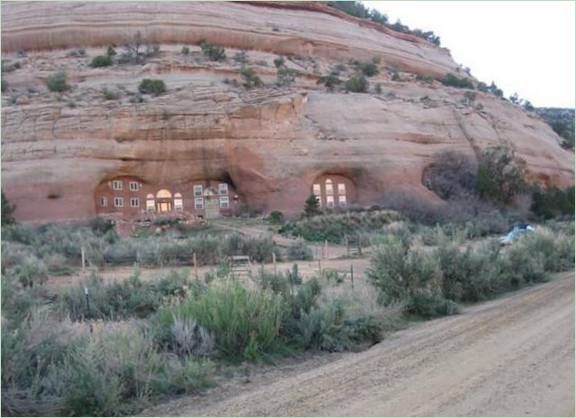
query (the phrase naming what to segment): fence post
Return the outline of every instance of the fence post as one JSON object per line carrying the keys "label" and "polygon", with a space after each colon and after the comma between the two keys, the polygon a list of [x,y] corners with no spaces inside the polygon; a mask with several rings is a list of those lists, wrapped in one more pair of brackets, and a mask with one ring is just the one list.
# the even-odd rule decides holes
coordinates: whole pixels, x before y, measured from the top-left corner
{"label": "fence post", "polygon": [[318,261],[318,265],[320,277],[322,275],[322,271],[321,260],[319,257]]}
{"label": "fence post", "polygon": [[350,267],[351,281],[352,289],[354,289],[354,277],[353,264],[351,264]]}
{"label": "fence post", "polygon": [[81,250],[81,255],[82,271],[84,274],[86,265],[85,251],[84,247],[82,245]]}
{"label": "fence post", "polygon": [[350,254],[349,253],[349,240],[348,235],[345,236],[346,244],[346,255],[348,258]]}
{"label": "fence post", "polygon": [[277,275],[277,271],[276,256],[274,252],[272,254],[273,267],[274,269],[274,273],[275,277]]}
{"label": "fence post", "polygon": [[196,280],[198,280],[198,272],[197,259],[196,252],[194,252],[193,255],[193,262],[194,272]]}

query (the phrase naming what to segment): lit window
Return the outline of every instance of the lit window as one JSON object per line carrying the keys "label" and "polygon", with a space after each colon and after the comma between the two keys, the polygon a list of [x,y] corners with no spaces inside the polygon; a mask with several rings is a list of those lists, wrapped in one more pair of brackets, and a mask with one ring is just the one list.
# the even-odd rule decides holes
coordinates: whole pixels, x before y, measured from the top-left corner
{"label": "lit window", "polygon": [[101,197],[100,200],[100,206],[103,207],[107,207],[107,198],[105,197]]}
{"label": "lit window", "polygon": [[139,189],[140,184],[139,183],[134,181],[130,181],[129,184],[129,190],[132,191],[138,191]]}
{"label": "lit window", "polygon": [[228,193],[228,184],[224,183],[219,183],[218,189],[218,193],[221,195],[227,195]]}
{"label": "lit window", "polygon": [[334,206],[334,196],[326,196],[326,206],[329,208],[333,208]]}
{"label": "lit window", "polygon": [[220,202],[220,208],[229,208],[229,197],[227,196],[222,196],[219,198]]}
{"label": "lit window", "polygon": [[195,185],[193,188],[194,192],[194,196],[202,196],[203,192],[203,186],[201,185]]}
{"label": "lit window", "polygon": [[197,209],[203,209],[204,207],[204,199],[201,197],[196,197],[194,202],[196,210]]}
{"label": "lit window", "polygon": [[346,188],[345,184],[341,183],[339,183],[338,186],[338,194],[345,195],[346,193]]}
{"label": "lit window", "polygon": [[155,202],[153,198],[151,199],[147,198],[146,203],[146,210],[151,212],[155,211]]}
{"label": "lit window", "polygon": [[342,206],[346,206],[347,202],[346,197],[345,195],[340,195],[338,199],[339,205]]}
{"label": "lit window", "polygon": [[139,198],[130,198],[130,206],[133,207],[138,207],[140,206],[140,202]]}
{"label": "lit window", "polygon": [[174,198],[174,207],[176,211],[182,211],[183,209],[183,202],[182,195],[179,193],[175,193]]}
{"label": "lit window", "polygon": [[326,182],[325,187],[326,185],[326,194],[328,195],[332,195],[333,193],[333,185],[331,180],[329,179],[327,179]]}
{"label": "lit window", "polygon": [[313,184],[313,194],[316,196],[320,196],[321,194],[321,185],[319,184]]}
{"label": "lit window", "polygon": [[124,205],[124,199],[121,197],[114,197],[114,206],[117,207],[123,207]]}
{"label": "lit window", "polygon": [[112,189],[115,190],[122,190],[123,188],[123,182],[120,180],[113,180],[112,183]]}

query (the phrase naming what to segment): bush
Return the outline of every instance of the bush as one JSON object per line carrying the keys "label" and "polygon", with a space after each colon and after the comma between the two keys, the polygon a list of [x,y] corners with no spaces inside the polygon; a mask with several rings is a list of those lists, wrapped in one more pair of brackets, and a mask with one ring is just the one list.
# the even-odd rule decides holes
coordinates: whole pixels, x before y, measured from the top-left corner
{"label": "bush", "polygon": [[183,55],[189,55],[190,53],[190,48],[186,46],[184,46],[183,48],[182,46],[181,53]]}
{"label": "bush", "polygon": [[345,84],[345,88],[347,92],[364,93],[368,91],[369,84],[367,79],[362,75],[354,75],[347,80]]}
{"label": "bush", "polygon": [[90,64],[91,67],[96,68],[106,67],[111,66],[113,62],[112,57],[112,55],[101,55],[93,58]]}
{"label": "bush", "polygon": [[111,91],[105,88],[103,89],[102,90],[102,94],[105,100],[118,100],[120,96],[118,92]]}
{"label": "bush", "polygon": [[298,240],[292,243],[288,246],[287,253],[288,260],[312,260],[313,256],[312,249],[302,240]]}
{"label": "bush", "polygon": [[370,265],[367,271],[368,279],[382,292],[382,300],[386,303],[396,302],[414,296],[417,291],[428,291],[437,294],[441,285],[441,271],[437,259],[421,251],[411,250],[403,243],[394,237],[390,237],[387,243],[379,247],[370,260]]}
{"label": "bush", "polygon": [[250,89],[259,87],[263,86],[263,83],[252,68],[244,66],[240,73],[244,81],[243,85],[246,89]]}
{"label": "bush", "polygon": [[284,215],[282,212],[278,211],[272,211],[270,214],[268,219],[270,223],[275,224],[283,224],[285,221]]}
{"label": "bush", "polygon": [[201,49],[203,53],[209,60],[214,61],[225,61],[226,57],[225,51],[223,47],[203,41],[200,45]]}
{"label": "bush", "polygon": [[513,150],[504,146],[497,146],[484,149],[479,159],[478,178],[478,191],[481,197],[496,203],[505,204],[510,203],[513,198],[524,190],[525,186],[524,178],[525,176],[525,163],[516,157]]}
{"label": "bush", "polygon": [[296,77],[300,74],[297,70],[291,69],[284,66],[280,66],[277,71],[277,86],[290,86],[294,82]]}
{"label": "bush", "polygon": [[145,94],[150,94],[156,96],[158,96],[166,92],[166,86],[163,80],[143,79],[140,84],[138,89],[140,93]]}
{"label": "bush", "polygon": [[2,226],[14,224],[15,222],[14,216],[15,206],[10,203],[5,195],[3,191],[1,193],[1,224]]}
{"label": "bush", "polygon": [[193,320],[214,335],[217,350],[225,358],[234,360],[239,359],[253,360],[272,349],[276,344],[284,308],[284,304],[281,297],[266,291],[258,290],[247,290],[238,283],[234,282],[228,282],[218,286],[212,287],[197,300],[189,299],[179,305],[162,309],[158,314],[157,321],[163,324],[173,326],[175,317],[184,320]]}
{"label": "bush", "polygon": [[435,155],[431,164],[424,170],[423,177],[423,182],[425,186],[434,192],[443,199],[459,198],[477,194],[477,165],[474,159],[465,154],[455,151],[445,151]]}
{"label": "bush", "polygon": [[459,313],[459,309],[458,305],[451,301],[447,300],[436,294],[424,291],[418,291],[410,297],[405,308],[406,313],[425,319],[430,319],[443,316],[452,315]]}
{"label": "bush", "polygon": [[107,47],[107,50],[106,55],[110,57],[116,56],[117,54],[115,48],[111,45]]}
{"label": "bush", "polygon": [[64,92],[70,88],[67,83],[66,80],[67,77],[65,72],[61,71],[48,77],[46,81],[46,85],[49,91],[54,92]]}
{"label": "bush", "polygon": [[326,87],[328,91],[334,91],[335,88],[342,83],[342,80],[338,77],[338,73],[337,73],[333,71],[329,75],[320,77],[317,82],[317,84],[322,85]]}
{"label": "bush", "polygon": [[373,62],[368,62],[364,63],[364,62],[355,61],[354,60],[353,65],[358,72],[367,77],[371,77],[376,75],[379,73],[378,66]]}
{"label": "bush", "polygon": [[304,209],[304,215],[308,217],[314,216],[319,214],[321,213],[319,207],[319,201],[317,197],[312,194],[306,199]]}
{"label": "bush", "polygon": [[6,92],[8,88],[8,84],[6,80],[5,79],[1,79],[1,91],[2,93]]}
{"label": "bush", "polygon": [[574,187],[569,187],[563,190],[556,187],[552,187],[545,189],[535,186],[532,195],[532,200],[531,211],[540,218],[549,219],[555,217],[564,215],[573,216],[575,212],[574,202],[575,200]]}
{"label": "bush", "polygon": [[440,80],[445,86],[449,86],[459,88],[474,89],[474,86],[470,80],[466,78],[460,78],[452,74],[448,73]]}

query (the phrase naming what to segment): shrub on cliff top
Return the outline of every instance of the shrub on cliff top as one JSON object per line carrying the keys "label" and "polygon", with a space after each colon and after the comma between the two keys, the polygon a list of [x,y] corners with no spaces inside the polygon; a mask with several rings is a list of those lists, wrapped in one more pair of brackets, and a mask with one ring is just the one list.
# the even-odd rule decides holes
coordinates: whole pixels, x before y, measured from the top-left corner
{"label": "shrub on cliff top", "polygon": [[460,88],[474,89],[474,86],[470,80],[466,78],[460,78],[452,74],[448,73],[441,80],[442,84],[453,87]]}
{"label": "shrub on cliff top", "polygon": [[49,90],[53,92],[63,92],[69,89],[70,87],[66,82],[67,77],[65,72],[60,71],[48,77],[46,81],[46,85]]}
{"label": "shrub on cliff top", "polygon": [[204,55],[212,61],[225,61],[226,57],[225,51],[223,47],[210,43],[204,40],[200,45],[200,46]]}
{"label": "shrub on cliff top", "polygon": [[364,75],[355,75],[346,80],[345,87],[346,91],[350,92],[363,93],[367,92],[369,84],[368,81]]}
{"label": "shrub on cliff top", "polygon": [[145,94],[150,94],[156,96],[160,95],[166,92],[166,88],[165,83],[161,80],[147,79],[143,79],[138,88],[140,93]]}

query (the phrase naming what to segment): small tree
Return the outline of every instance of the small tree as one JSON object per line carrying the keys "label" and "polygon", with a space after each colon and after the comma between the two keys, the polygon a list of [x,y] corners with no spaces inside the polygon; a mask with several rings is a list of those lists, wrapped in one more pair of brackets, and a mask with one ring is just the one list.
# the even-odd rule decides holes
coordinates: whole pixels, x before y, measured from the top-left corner
{"label": "small tree", "polygon": [[516,157],[512,149],[505,146],[498,146],[484,149],[479,159],[478,178],[478,190],[480,197],[497,203],[504,204],[510,203],[515,196],[524,190],[525,184],[524,180],[525,174],[525,163]]}
{"label": "small tree", "polygon": [[15,218],[14,220],[13,214],[15,210],[15,206],[10,204],[3,191],[1,193],[1,224],[2,226],[11,224],[15,223]]}
{"label": "small tree", "polygon": [[345,84],[345,89],[349,92],[364,93],[368,91],[369,84],[367,78],[362,75],[354,75],[347,80]]}
{"label": "small tree", "polygon": [[65,72],[60,71],[48,77],[46,81],[46,85],[49,90],[53,92],[64,92],[70,88],[66,82],[67,77]]}
{"label": "small tree", "polygon": [[110,55],[101,55],[93,58],[91,62],[90,66],[94,68],[104,67],[111,66],[113,61],[112,60],[112,56]]}
{"label": "small tree", "polygon": [[243,84],[246,89],[251,89],[257,87],[261,87],[263,84],[260,78],[256,75],[254,70],[250,67],[243,67],[240,73],[242,77],[244,80],[244,84]]}
{"label": "small tree", "polygon": [[309,217],[317,215],[321,213],[319,207],[319,202],[317,197],[313,194],[312,194],[306,199],[305,203],[304,212],[305,216]]}
{"label": "small tree", "polygon": [[326,87],[328,91],[334,91],[337,85],[341,84],[342,80],[338,77],[338,73],[334,71],[327,76],[320,77],[318,81],[317,80],[317,84],[322,84]]}
{"label": "small tree", "polygon": [[143,94],[150,94],[156,96],[160,95],[165,92],[166,92],[166,88],[165,83],[161,80],[143,79],[139,86],[139,92]]}
{"label": "small tree", "polygon": [[208,60],[215,61],[224,61],[226,58],[225,50],[223,47],[210,43],[204,40],[200,45],[200,46],[204,55],[210,59]]}

